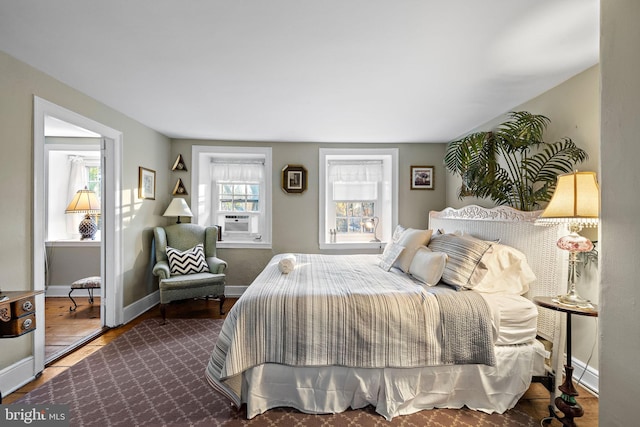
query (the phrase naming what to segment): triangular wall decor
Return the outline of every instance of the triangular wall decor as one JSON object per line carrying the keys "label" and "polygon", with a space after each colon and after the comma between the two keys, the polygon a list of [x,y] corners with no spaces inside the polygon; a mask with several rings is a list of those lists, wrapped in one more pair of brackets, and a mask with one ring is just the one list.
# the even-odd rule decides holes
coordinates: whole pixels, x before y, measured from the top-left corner
{"label": "triangular wall decor", "polygon": [[188,195],[188,193],[181,179],[178,179],[178,180],[175,185],[173,191],[172,195]]}
{"label": "triangular wall decor", "polygon": [[173,172],[174,171],[187,171],[186,163],[185,163],[184,159],[181,154],[179,154],[172,167]]}

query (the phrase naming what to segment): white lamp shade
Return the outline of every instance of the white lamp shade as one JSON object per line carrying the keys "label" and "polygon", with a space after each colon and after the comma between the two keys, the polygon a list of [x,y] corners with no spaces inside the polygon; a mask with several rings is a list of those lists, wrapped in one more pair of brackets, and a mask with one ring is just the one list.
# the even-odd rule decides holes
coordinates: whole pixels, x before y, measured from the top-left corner
{"label": "white lamp shade", "polygon": [[556,189],[549,204],[538,219],[539,222],[548,223],[574,223],[588,226],[597,224],[599,215],[600,195],[595,172],[577,172],[560,175],[558,177]]}
{"label": "white lamp shade", "polygon": [[188,205],[185,200],[186,199],[180,198],[174,198],[162,216],[171,217],[182,217],[180,216],[188,217],[192,217],[193,215]]}

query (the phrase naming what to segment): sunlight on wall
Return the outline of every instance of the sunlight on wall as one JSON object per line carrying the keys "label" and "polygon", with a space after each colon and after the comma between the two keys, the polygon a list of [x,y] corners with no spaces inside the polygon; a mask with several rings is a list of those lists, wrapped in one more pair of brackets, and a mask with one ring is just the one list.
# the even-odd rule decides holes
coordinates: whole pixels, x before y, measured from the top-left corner
{"label": "sunlight on wall", "polygon": [[122,189],[121,195],[122,199],[121,210],[120,215],[121,213],[122,224],[124,228],[130,225],[134,218],[135,217],[135,213],[141,209],[143,200],[137,198],[138,190],[137,188],[133,189]]}

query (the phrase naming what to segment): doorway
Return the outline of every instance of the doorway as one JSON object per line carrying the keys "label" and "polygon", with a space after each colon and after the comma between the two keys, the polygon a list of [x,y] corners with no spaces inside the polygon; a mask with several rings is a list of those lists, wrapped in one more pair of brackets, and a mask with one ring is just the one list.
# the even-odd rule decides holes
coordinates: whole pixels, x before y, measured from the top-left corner
{"label": "doorway", "polygon": [[[35,291],[47,291],[47,247],[48,235],[47,171],[45,123],[52,119],[95,134],[102,180],[100,217],[101,235],[99,242],[91,242],[98,248],[99,274],[102,283],[99,302],[94,297],[94,303],[99,309],[100,326],[113,327],[122,323],[123,314],[122,297],[121,227],[120,197],[121,191],[122,133],[43,99],[34,96],[34,194],[33,207],[34,211],[33,238],[33,286]],[[34,346],[34,376],[44,369],[46,361],[46,339],[47,319],[45,315],[45,297],[44,293],[37,296],[36,315],[38,326],[33,334]],[[70,291],[70,283],[66,292]]]}
{"label": "doorway", "polygon": [[[101,333],[104,326],[102,320],[101,275],[103,258],[102,251],[102,184],[105,180],[102,165],[102,135],[87,130],[50,116],[46,116],[44,129],[45,139],[45,265],[45,365],[49,364],[69,353]],[[93,287],[84,289],[70,289],[89,285]]]}

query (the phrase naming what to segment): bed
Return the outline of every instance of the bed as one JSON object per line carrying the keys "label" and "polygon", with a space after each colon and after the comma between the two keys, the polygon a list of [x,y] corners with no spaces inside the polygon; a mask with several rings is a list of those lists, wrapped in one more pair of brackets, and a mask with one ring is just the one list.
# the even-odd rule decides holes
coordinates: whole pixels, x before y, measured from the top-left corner
{"label": "bed", "polygon": [[[385,419],[430,408],[468,408],[489,413],[501,413],[513,407],[528,388],[533,377],[546,377],[552,369],[545,362],[550,356],[537,337],[560,343],[558,315],[539,310],[530,300],[537,295],[557,295],[566,265],[555,249],[559,229],[533,225],[539,212],[522,212],[503,207],[488,209],[472,206],[457,210],[452,208],[430,213],[428,230],[415,230],[411,237],[429,235],[423,246],[411,247],[401,226],[383,255],[276,254],[229,312],[204,374],[209,383],[237,406],[246,405],[248,419],[275,407],[292,407],[307,413],[333,413],[372,405]],[[511,285],[494,280],[477,279],[483,291],[469,290],[467,279],[479,269],[456,262],[457,251],[449,252],[441,259],[451,243],[475,249],[479,260],[498,247],[521,254],[534,277],[527,276],[527,286],[517,292],[504,292],[494,287]],[[430,269],[420,269],[428,261]],[[394,245],[401,248],[393,255]]]}

